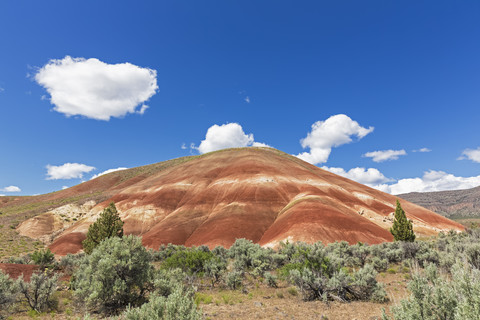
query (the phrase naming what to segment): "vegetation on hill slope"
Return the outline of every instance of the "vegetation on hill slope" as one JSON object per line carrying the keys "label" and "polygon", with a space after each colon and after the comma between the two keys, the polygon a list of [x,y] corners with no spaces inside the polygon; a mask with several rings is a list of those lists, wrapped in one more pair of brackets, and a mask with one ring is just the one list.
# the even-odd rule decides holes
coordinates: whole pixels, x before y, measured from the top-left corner
{"label": "vegetation on hill slope", "polygon": [[[181,313],[185,319],[200,319],[202,305],[212,318],[222,314],[211,313],[215,306],[235,304],[254,296],[260,286],[275,290],[278,299],[287,299],[285,295],[306,301],[315,300],[336,305],[349,301],[362,301],[377,310],[377,316],[381,317],[381,309],[386,308],[384,319],[472,319],[479,315],[480,309],[478,278],[480,271],[480,232],[476,230],[469,233],[452,232],[426,241],[384,243],[370,246],[364,244],[348,245],[345,241],[328,244],[284,243],[277,251],[264,248],[245,239],[238,239],[230,249],[220,247],[210,250],[204,246],[191,248],[175,245],[162,246],[159,250],[146,250],[141,244],[140,239],[132,236],[110,238],[101,243],[90,255],[67,255],[52,268],[72,275],[69,285],[57,287],[58,292],[49,297],[39,310],[64,313],[66,309],[52,302],[60,295],[71,297],[62,304],[76,314],[96,313],[98,317],[117,316],[121,319],[141,319],[147,317],[154,319],[173,319]],[[411,296],[390,310],[386,303],[391,304],[392,291],[386,291],[381,281],[386,275],[406,272],[405,276],[411,280],[408,286]],[[12,293],[11,289],[19,291],[8,278],[1,274],[0,297],[7,295],[19,302],[7,312],[20,317],[28,305],[20,301],[27,301],[24,295]],[[56,283],[54,275],[39,273],[36,277],[45,276],[44,283]],[[258,307],[269,304],[268,300],[254,303]],[[424,314],[423,318],[417,318],[417,314]]]}

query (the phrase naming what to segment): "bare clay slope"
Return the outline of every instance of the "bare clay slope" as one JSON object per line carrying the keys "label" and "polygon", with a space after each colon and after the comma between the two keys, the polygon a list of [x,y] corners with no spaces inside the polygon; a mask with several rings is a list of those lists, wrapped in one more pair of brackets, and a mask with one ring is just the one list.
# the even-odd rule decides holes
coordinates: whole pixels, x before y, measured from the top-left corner
{"label": "bare clay slope", "polygon": [[[144,244],[149,247],[157,248],[162,244],[171,243],[188,245],[229,246],[238,238],[247,238],[266,246],[274,246],[283,240],[313,242],[318,241],[329,242],[344,240],[354,244],[359,241],[371,244],[393,240],[388,230],[391,225],[396,197],[365,186],[321,169],[280,151],[268,148],[243,148],[218,151],[191,159],[132,181],[121,187],[116,186],[110,198],[94,207],[86,217],[60,234],[52,244],[51,249],[58,254],[78,251],[90,224],[96,219],[99,213],[109,202],[114,201],[125,223],[124,228],[126,234],[142,235]],[[402,204],[408,217],[414,221],[414,229],[418,234],[430,235],[442,230],[463,230],[462,226],[419,206],[403,200]]]}

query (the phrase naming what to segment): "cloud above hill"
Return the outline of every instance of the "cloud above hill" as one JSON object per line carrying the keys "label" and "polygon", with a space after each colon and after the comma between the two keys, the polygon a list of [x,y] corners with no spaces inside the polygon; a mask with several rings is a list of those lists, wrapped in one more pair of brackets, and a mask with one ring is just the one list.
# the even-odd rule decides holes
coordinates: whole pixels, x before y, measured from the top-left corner
{"label": "cloud above hill", "polygon": [[369,168],[367,169],[359,167],[353,168],[348,171],[342,168],[334,167],[328,167],[324,166],[321,168],[336,174],[366,185],[384,192],[394,194],[400,194],[414,192],[428,192],[452,190],[475,188],[480,185],[480,176],[461,177],[441,171],[430,170],[425,172],[422,177],[408,178],[401,179],[397,181],[387,177],[376,168]]}
{"label": "cloud above hill", "polygon": [[95,175],[90,178],[90,180],[92,180],[100,176],[110,173],[114,172],[129,169],[125,167],[118,167],[120,168],[115,168],[106,170],[100,173]]}
{"label": "cloud above hill", "polygon": [[457,159],[461,160],[466,159],[470,160],[474,162],[480,163],[480,147],[476,149],[467,149],[463,151],[461,156]]}
{"label": "cloud above hill", "polygon": [[79,178],[83,178],[83,174],[90,172],[95,169],[95,167],[84,165],[86,164],[72,163],[66,163],[60,166],[46,165],[47,171],[47,180],[70,179]]}
{"label": "cloud above hill", "polygon": [[0,188],[0,192],[21,192],[21,189],[17,186],[15,186],[11,185],[13,186],[8,186],[1,189]]}
{"label": "cloud above hill", "polygon": [[397,160],[401,155],[405,155],[407,154],[405,150],[393,150],[389,149],[391,150],[382,150],[370,152],[363,154],[363,157],[370,157],[375,162],[382,162],[390,160]]}
{"label": "cloud above hill", "polygon": [[388,178],[383,175],[378,169],[374,168],[369,168],[367,169],[360,167],[353,168],[347,171],[345,169],[337,167],[329,167],[323,166],[322,169],[329,171],[336,174],[369,186],[374,187],[380,184],[386,183],[394,180]]}
{"label": "cloud above hill", "polygon": [[325,163],[328,159],[333,147],[335,147],[352,142],[352,137],[356,136],[360,140],[375,129],[372,127],[366,128],[359,125],[358,122],[343,114],[339,114],[330,117],[324,121],[318,121],[313,124],[310,131],[305,138],[301,139],[300,143],[304,149],[309,148],[310,152],[304,152],[297,155],[298,158],[313,164]]}
{"label": "cloud above hill", "polygon": [[393,184],[389,185],[379,186],[380,190],[388,192],[392,194],[399,194],[413,192],[426,192],[450,190],[467,189],[479,186],[480,184],[480,176],[465,177],[461,177],[441,171],[430,170],[425,172],[423,176],[421,177],[402,179]]}
{"label": "cloud above hill", "polygon": [[143,114],[148,107],[144,103],[155,94],[158,89],[155,70],[139,67],[129,63],[113,64],[108,64],[95,58],[74,58],[67,56],[62,59],[52,59],[35,74],[34,78],[37,83],[45,88],[50,95],[50,101],[54,106],[54,110],[64,114],[68,117],[73,116],[82,116],[93,119],[109,121],[111,117],[122,117],[129,113],[138,113]]}
{"label": "cloud above hill", "polygon": [[269,147],[266,144],[254,141],[254,137],[253,134],[246,134],[240,124],[236,123],[228,123],[223,125],[213,125],[208,129],[204,141],[203,139],[198,147],[192,145],[192,148],[198,150],[201,154],[213,151],[229,148],[234,148],[254,146],[259,147]]}

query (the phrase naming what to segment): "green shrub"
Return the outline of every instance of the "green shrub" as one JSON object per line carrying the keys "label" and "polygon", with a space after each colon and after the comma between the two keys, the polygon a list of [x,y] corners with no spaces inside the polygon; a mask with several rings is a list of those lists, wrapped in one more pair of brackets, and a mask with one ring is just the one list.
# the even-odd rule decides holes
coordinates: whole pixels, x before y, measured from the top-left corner
{"label": "green shrub", "polygon": [[18,283],[5,274],[0,270],[0,307],[1,305],[0,312],[0,320],[9,315],[8,314],[9,308],[16,302],[18,293],[19,293],[19,288]]}
{"label": "green shrub", "polygon": [[[192,289],[185,286],[182,280],[185,275],[180,269],[168,270],[160,270],[155,271],[154,279],[153,292],[149,297],[149,301],[138,308],[132,308],[129,306],[124,314],[119,318],[131,320],[150,319],[154,320],[157,319],[168,320],[181,319],[192,320],[201,319],[201,314],[197,311]],[[207,297],[204,301],[208,301]],[[210,303],[212,298],[210,296]]]}
{"label": "green shrub", "polygon": [[84,259],[85,255],[81,253],[79,254],[75,254],[75,255],[68,253],[66,256],[62,257],[62,258],[59,263],[59,267],[65,272],[68,274],[72,274],[78,267],[82,261]]}
{"label": "green shrub", "polygon": [[153,290],[156,294],[167,297],[172,293],[174,288],[181,286],[185,287],[184,282],[186,275],[181,269],[175,269],[169,270],[160,269],[154,270],[153,281]]}
{"label": "green shrub", "polygon": [[89,227],[86,238],[82,243],[85,253],[90,254],[93,250],[96,247],[104,240],[108,238],[115,237],[123,237],[123,222],[120,218],[114,203],[112,202],[108,207],[104,209],[97,220]]}
{"label": "green shrub", "polygon": [[373,257],[371,261],[371,263],[376,271],[379,272],[383,272],[387,270],[388,266],[388,260],[386,259],[382,259],[378,257]]}
{"label": "green shrub", "polygon": [[265,281],[269,287],[277,288],[278,287],[278,283],[277,278],[276,276],[268,272],[266,272],[265,275]]}
{"label": "green shrub", "polygon": [[22,278],[18,280],[19,289],[21,293],[24,297],[31,309],[37,312],[42,312],[48,309],[51,305],[52,300],[51,299],[52,295],[56,290],[59,277],[58,273],[55,274],[47,270],[42,272],[32,274],[29,282],[24,281]]}
{"label": "green shrub", "polygon": [[195,302],[193,300],[191,292],[186,293],[181,290],[175,290],[172,294],[167,297],[161,296],[154,294],[150,297],[150,301],[138,308],[128,308],[121,319],[134,320],[142,320],[146,319],[153,320],[175,320],[179,319],[188,320],[197,320],[202,319],[201,313],[197,311]]}
{"label": "green shrub", "polygon": [[404,211],[401,206],[399,201],[397,199],[396,203],[396,207],[394,215],[394,221],[392,227],[390,231],[396,241],[404,241],[413,242],[415,239],[415,233],[413,232],[413,228],[412,221],[407,219]]}
{"label": "green shrub", "polygon": [[[452,320],[477,319],[480,314],[480,270],[474,268],[470,265],[458,260],[451,270],[451,277],[446,274],[441,274],[434,264],[427,265],[423,273],[419,272],[414,273],[408,287],[411,292],[410,298],[401,301],[400,305],[391,308],[394,320],[418,320],[416,319],[429,320],[439,319]],[[384,312],[383,317],[384,320],[390,319]]]}
{"label": "green shrub", "polygon": [[75,295],[91,309],[109,313],[114,312],[129,305],[135,306],[143,302],[147,287],[151,283],[152,277],[152,266],[150,262],[151,256],[143,246],[140,238],[133,236],[128,236],[121,238],[117,237],[109,238],[101,242],[82,262],[74,274],[75,280],[73,285],[75,290]]}
{"label": "green shrub", "polygon": [[256,244],[249,240],[243,239],[237,239],[228,251],[228,256],[234,259],[234,266],[235,270],[242,272],[249,270],[251,270],[254,276],[262,276],[264,272],[273,268],[273,250],[262,248],[260,245]]}
{"label": "green shrub", "polygon": [[50,250],[48,247],[46,250],[42,249],[42,250],[35,251],[35,252],[31,254],[31,258],[35,264],[39,265],[40,267],[44,268],[51,265],[54,261],[54,255]]}
{"label": "green shrub", "polygon": [[220,282],[221,279],[226,270],[227,264],[223,259],[217,256],[205,262],[204,267],[206,277],[207,276],[211,279],[211,283],[212,289],[216,283]]}
{"label": "green shrub", "polygon": [[243,274],[239,271],[235,271],[235,270],[226,274],[226,283],[227,287],[233,290],[238,289],[242,284],[243,278]]}
{"label": "green shrub", "polygon": [[207,252],[193,248],[192,249],[188,249],[177,251],[167,258],[166,258],[162,264],[162,268],[169,269],[174,269],[179,268],[190,275],[199,273],[203,273],[205,270],[205,265],[211,260],[216,258],[213,253],[209,251]]}
{"label": "green shrub", "polygon": [[465,253],[468,261],[472,267],[473,267],[480,270],[480,244],[476,243],[475,243],[466,247]]}
{"label": "green shrub", "polygon": [[300,270],[296,269],[290,271],[290,281],[297,286],[302,294],[304,300],[308,301],[315,300],[326,300],[348,301],[361,300],[384,301],[386,293],[383,288],[376,280],[376,272],[372,266],[368,264],[364,267],[352,275],[346,273],[344,269],[336,271],[331,274],[323,273],[318,270],[314,270],[307,268]]}
{"label": "green shrub", "polygon": [[9,260],[8,258],[7,263],[18,264],[30,264],[31,260],[31,256],[27,254],[20,257],[9,257]]}

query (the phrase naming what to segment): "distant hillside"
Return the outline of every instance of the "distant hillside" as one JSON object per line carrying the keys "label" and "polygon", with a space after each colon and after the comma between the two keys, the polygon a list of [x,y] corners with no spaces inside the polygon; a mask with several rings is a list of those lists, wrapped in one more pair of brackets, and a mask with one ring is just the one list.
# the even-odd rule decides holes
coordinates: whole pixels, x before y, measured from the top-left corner
{"label": "distant hillside", "polygon": [[[42,196],[11,199],[0,199],[0,208],[9,216],[26,217],[15,229],[22,235],[49,243],[53,253],[62,254],[78,252],[90,224],[95,221],[102,209],[114,201],[124,223],[124,233],[142,236],[144,245],[154,248],[167,243],[182,244],[188,246],[207,245],[212,248],[218,245],[228,247],[238,238],[246,238],[265,246],[274,247],[281,241],[330,242],[343,240],[353,243],[361,242],[373,244],[393,240],[389,230],[392,224],[396,197],[368,187],[321,169],[283,152],[269,148],[242,148],[217,151],[203,155],[176,159],[156,164],[111,173],[62,191]],[[414,204],[404,201],[402,206],[414,224],[416,234],[427,236],[451,229],[464,230],[461,225]],[[28,220],[33,213],[42,213]]]}
{"label": "distant hillside", "polygon": [[480,217],[480,186],[471,189],[434,192],[423,192],[425,193],[416,192],[397,195],[406,200],[414,203],[450,218],[459,218],[463,217],[467,218],[476,217]]}

